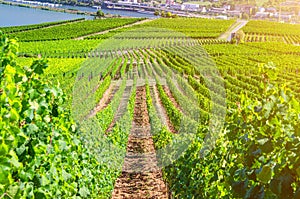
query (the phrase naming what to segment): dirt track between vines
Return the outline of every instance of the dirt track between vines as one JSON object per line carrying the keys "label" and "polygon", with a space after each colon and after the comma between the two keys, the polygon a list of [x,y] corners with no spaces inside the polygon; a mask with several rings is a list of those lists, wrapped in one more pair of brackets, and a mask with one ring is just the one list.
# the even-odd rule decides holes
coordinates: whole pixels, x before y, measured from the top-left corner
{"label": "dirt track between vines", "polygon": [[158,168],[157,163],[156,155],[150,130],[149,116],[148,115],[146,100],[146,90],[145,86],[139,86],[136,90],[136,98],[134,112],[133,124],[131,132],[128,139],[127,152],[124,162],[122,173],[116,181],[114,190],[112,195],[112,199],[168,199],[168,190],[162,178],[162,171]]}
{"label": "dirt track between vines", "polygon": [[173,133],[176,133],[175,127],[173,125],[170,119],[171,118],[169,118],[164,106],[163,105],[158,93],[157,87],[155,85],[152,90],[153,90],[153,94],[152,98],[155,99],[156,103],[160,103],[156,105],[161,109],[162,113],[162,115],[163,115],[166,121],[166,125],[167,125],[169,131]]}

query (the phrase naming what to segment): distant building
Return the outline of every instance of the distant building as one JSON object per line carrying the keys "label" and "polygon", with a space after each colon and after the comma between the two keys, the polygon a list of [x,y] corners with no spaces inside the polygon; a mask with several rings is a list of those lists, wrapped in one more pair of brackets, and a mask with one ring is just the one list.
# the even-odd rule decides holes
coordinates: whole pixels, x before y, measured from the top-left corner
{"label": "distant building", "polygon": [[273,13],[275,14],[277,12],[276,8],[275,8],[269,7],[271,8],[266,8],[266,12]]}
{"label": "distant building", "polygon": [[281,20],[284,21],[290,21],[295,15],[295,13],[291,12],[281,12],[281,14],[277,13],[278,14],[274,15],[274,17],[279,18],[279,16]]}
{"label": "distant building", "polygon": [[203,13],[206,13],[207,11],[206,7],[204,5],[201,9],[202,14]]}
{"label": "distant building", "polygon": [[255,13],[254,18],[258,18],[263,19],[270,17],[270,13],[268,12],[256,12],[256,15]]}
{"label": "distant building", "polygon": [[173,5],[174,4],[174,0],[166,0],[166,5]]}
{"label": "distant building", "polygon": [[183,9],[187,11],[199,11],[200,7],[200,5],[198,4],[184,3],[183,5]]}
{"label": "distant building", "polygon": [[184,8],[182,4],[177,4],[173,3],[175,4],[170,5],[170,8],[174,10],[183,10]]}
{"label": "distant building", "polygon": [[229,11],[231,10],[227,11],[227,15],[231,17],[236,17],[240,18],[242,16],[242,12],[237,10],[235,10]]}
{"label": "distant building", "polygon": [[258,9],[259,10],[257,11],[262,13],[266,11],[267,10],[263,7],[259,7]]}
{"label": "distant building", "polygon": [[246,13],[250,15],[252,10],[256,7],[255,6],[244,4],[246,5],[235,5],[235,10],[242,11],[240,12]]}
{"label": "distant building", "polygon": [[225,8],[227,10],[231,10],[231,5],[224,5],[223,8]]}
{"label": "distant building", "polygon": [[294,0],[289,0],[280,4],[283,6],[299,6],[300,4],[300,2],[296,0],[292,1]]}
{"label": "distant building", "polygon": [[138,3],[138,0],[119,0],[118,3],[126,3],[124,4],[128,3],[126,4]]}
{"label": "distant building", "polygon": [[226,9],[224,8],[211,8],[210,12],[212,13],[219,14],[226,14]]}

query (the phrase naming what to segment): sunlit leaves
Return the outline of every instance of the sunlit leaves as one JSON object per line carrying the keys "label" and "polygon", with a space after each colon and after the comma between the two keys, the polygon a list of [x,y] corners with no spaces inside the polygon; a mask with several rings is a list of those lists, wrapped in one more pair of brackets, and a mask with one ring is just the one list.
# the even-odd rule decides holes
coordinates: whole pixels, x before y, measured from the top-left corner
{"label": "sunlit leaves", "polygon": [[[43,60],[35,60],[30,66],[24,67],[20,66],[15,62],[16,52],[18,47],[14,40],[9,40],[0,33],[0,89],[1,93],[0,98],[0,127],[1,131],[0,136],[0,196],[8,195],[14,198],[46,198],[44,197],[52,198],[69,197],[80,195],[87,197],[94,197],[98,194],[100,187],[96,187],[101,183],[98,170],[99,164],[95,158],[83,145],[82,141],[78,136],[76,126],[72,120],[70,112],[62,107],[65,102],[65,97],[61,89],[54,85],[43,77],[44,70],[47,68],[47,61]],[[85,168],[90,175],[82,175],[82,168]],[[89,183],[89,186],[83,186]]]}

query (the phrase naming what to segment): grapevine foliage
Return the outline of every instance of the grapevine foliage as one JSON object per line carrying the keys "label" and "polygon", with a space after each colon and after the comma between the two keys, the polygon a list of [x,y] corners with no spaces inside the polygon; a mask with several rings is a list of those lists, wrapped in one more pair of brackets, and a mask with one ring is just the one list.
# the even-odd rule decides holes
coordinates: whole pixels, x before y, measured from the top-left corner
{"label": "grapevine foliage", "polygon": [[299,103],[293,96],[290,90],[286,89],[284,86],[280,87],[269,85],[266,90],[262,100],[254,102],[245,98],[242,99],[238,109],[229,114],[231,119],[227,126],[228,130],[227,134],[229,142],[229,160],[235,160],[230,169],[231,176],[230,180],[235,196],[246,198],[299,198],[299,173],[300,164],[299,153],[299,143],[300,139],[299,135],[299,118],[300,108]]}
{"label": "grapevine foliage", "polygon": [[[299,146],[300,136],[299,124],[300,116],[300,107],[299,103],[293,96],[291,91],[284,87],[268,85],[267,89],[260,100],[253,101],[245,96],[241,96],[241,101],[237,108],[229,108],[224,131],[217,141],[215,147],[205,157],[201,158],[198,153],[201,148],[201,141],[195,141],[187,150],[184,156],[180,158],[171,165],[164,169],[165,176],[170,186],[170,189],[176,198],[243,198],[247,199],[254,198],[276,198],[280,199],[293,198],[300,198],[300,188],[299,184],[300,170]],[[200,138],[202,133],[207,134],[207,127],[204,127],[197,136]]]}
{"label": "grapevine foliage", "polygon": [[1,131],[0,138],[0,196],[6,198],[55,198],[76,196],[87,197],[94,197],[99,194],[99,183],[105,184],[105,176],[100,174],[103,170],[107,171],[104,166],[99,164],[96,160],[84,146],[82,142],[79,138],[79,134],[74,122],[71,118],[69,110],[63,108],[62,104],[65,103],[65,97],[61,89],[41,76],[48,65],[46,60],[34,60],[30,67],[23,67],[17,64],[16,59],[16,55],[18,48],[17,41],[8,39],[4,34],[0,33],[0,115],[0,127]]}

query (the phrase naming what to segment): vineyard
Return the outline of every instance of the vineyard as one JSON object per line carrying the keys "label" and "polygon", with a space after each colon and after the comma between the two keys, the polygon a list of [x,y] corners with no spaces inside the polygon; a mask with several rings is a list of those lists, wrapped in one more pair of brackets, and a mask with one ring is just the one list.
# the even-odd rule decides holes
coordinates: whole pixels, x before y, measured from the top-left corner
{"label": "vineyard", "polygon": [[59,26],[54,26],[47,28],[42,28],[25,31],[13,33],[9,35],[17,38],[21,41],[39,41],[52,40],[71,39],[85,35],[106,30],[121,26],[128,24],[133,23],[142,19],[137,18],[118,19],[110,18],[112,19],[92,20],[94,21],[89,20],[79,21],[75,23],[71,23],[63,24]]}
{"label": "vineyard", "polygon": [[289,44],[300,45],[300,25],[298,24],[280,24],[275,22],[255,21],[250,21],[243,29],[246,34],[246,36],[245,41],[250,42],[283,42]]}
{"label": "vineyard", "polygon": [[[296,26],[269,22],[251,21],[243,28],[246,34],[245,42],[237,45],[217,38],[232,25],[234,21],[188,18],[165,19],[161,18],[126,28],[121,28],[104,34],[88,35],[128,24],[133,24],[143,19],[110,19],[90,21],[81,20],[50,25],[36,25],[31,28],[12,27],[12,31],[7,31],[9,38],[19,37],[19,47],[14,40],[7,39],[5,35],[0,35],[0,81],[1,110],[0,163],[0,198],[111,198],[115,199],[128,198],[262,198],[300,198],[300,128],[300,87],[300,47],[295,45],[298,41]],[[74,40],[84,35],[88,36],[82,40]],[[292,42],[286,42],[288,38],[292,38]],[[47,61],[38,59],[47,57]]]}
{"label": "vineyard", "polygon": [[18,26],[6,27],[2,27],[1,30],[4,33],[14,33],[19,32],[32,30],[39,29],[47,27],[51,27],[52,26],[65,24],[73,22],[83,21],[84,19],[85,18],[80,18],[78,19],[70,20],[54,22],[50,22],[46,23],[38,24],[23,26]]}

